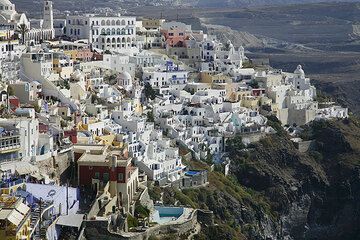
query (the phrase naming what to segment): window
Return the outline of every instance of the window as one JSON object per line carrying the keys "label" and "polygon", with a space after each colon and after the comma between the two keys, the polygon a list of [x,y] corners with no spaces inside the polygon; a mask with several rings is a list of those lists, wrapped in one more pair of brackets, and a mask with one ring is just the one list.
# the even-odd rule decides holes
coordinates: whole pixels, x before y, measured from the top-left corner
{"label": "window", "polygon": [[[99,172],[95,172],[94,178],[97,179],[99,179],[100,175],[100,173]],[[90,170],[90,167],[89,168]]]}
{"label": "window", "polygon": [[118,181],[124,181],[124,177],[123,173],[118,173]]}
{"label": "window", "polygon": [[104,182],[108,182],[109,180],[109,173],[104,173],[103,176],[103,180]]}

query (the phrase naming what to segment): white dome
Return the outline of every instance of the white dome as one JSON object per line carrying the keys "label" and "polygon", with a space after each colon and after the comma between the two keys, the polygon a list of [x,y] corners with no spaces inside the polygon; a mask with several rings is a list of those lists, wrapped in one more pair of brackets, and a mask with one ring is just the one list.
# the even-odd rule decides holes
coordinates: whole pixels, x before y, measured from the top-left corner
{"label": "white dome", "polygon": [[128,72],[124,71],[125,72],[120,73],[118,76],[119,79],[126,80],[131,80],[132,78],[130,74]]}
{"label": "white dome", "polygon": [[296,70],[294,71],[294,75],[295,74],[301,77],[305,77],[305,73],[304,70],[303,70],[301,65],[298,65]]}

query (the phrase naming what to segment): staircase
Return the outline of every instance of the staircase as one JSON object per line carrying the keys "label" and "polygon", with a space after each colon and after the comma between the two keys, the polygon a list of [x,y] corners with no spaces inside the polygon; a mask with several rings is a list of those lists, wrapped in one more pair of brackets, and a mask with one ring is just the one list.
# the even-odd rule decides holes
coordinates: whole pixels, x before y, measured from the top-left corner
{"label": "staircase", "polygon": [[53,207],[52,203],[46,202],[44,202],[41,208],[42,212],[40,213],[40,207],[38,206],[35,207],[31,209],[31,219],[30,226],[32,230],[31,235],[33,240],[46,240],[46,233],[48,228],[51,224],[53,220],[46,220],[42,219],[41,225],[39,230],[40,216],[41,213],[41,216],[42,215],[52,207]]}
{"label": "staircase", "polygon": [[57,98],[64,104],[69,105],[70,108],[72,112],[78,111],[78,107],[71,99],[66,97],[55,85],[54,83],[47,79],[41,79],[43,80],[37,79],[35,80],[27,76],[26,75],[21,68],[20,72],[20,76],[23,81],[31,82],[33,81],[37,81],[41,83],[42,85],[42,91],[46,94],[44,95],[52,96]]}

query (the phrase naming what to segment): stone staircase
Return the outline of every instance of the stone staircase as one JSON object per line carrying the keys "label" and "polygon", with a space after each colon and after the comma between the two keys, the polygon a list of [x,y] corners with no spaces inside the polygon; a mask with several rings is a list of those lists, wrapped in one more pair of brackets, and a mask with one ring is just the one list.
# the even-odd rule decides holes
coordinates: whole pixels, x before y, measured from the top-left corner
{"label": "stone staircase", "polygon": [[32,240],[46,240],[46,233],[48,226],[53,222],[48,220],[43,220],[39,229],[40,218],[40,214],[42,215],[43,214],[52,206],[52,203],[46,202],[44,202],[41,207],[42,211],[41,214],[39,205],[36,205],[36,207],[32,208],[31,213],[31,217],[30,226],[32,230],[31,236],[32,235]]}

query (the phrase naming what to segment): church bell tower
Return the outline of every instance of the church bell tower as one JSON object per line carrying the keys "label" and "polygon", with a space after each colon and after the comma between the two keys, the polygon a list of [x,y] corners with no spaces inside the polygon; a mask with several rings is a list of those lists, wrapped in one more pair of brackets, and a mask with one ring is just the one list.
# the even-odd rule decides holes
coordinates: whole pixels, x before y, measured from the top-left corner
{"label": "church bell tower", "polygon": [[53,5],[52,1],[48,1],[46,0],[44,1],[43,16],[43,29],[53,29],[54,25],[53,14]]}

